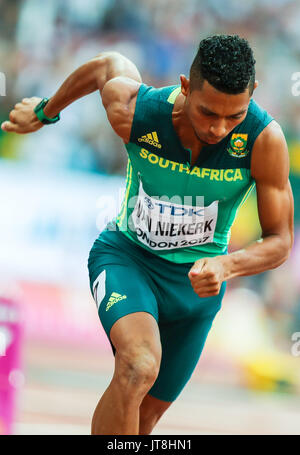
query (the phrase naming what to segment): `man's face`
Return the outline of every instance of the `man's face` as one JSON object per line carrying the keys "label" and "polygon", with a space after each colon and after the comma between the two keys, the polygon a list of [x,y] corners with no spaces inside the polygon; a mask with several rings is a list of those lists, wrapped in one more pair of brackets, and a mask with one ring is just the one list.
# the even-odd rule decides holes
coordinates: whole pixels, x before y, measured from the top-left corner
{"label": "man's face", "polygon": [[198,139],[205,144],[215,144],[219,142],[224,138],[240,123],[244,120],[247,114],[248,107],[251,97],[247,88],[243,93],[235,95],[230,95],[219,91],[212,86],[205,80],[201,89],[194,89],[191,93],[189,87],[189,81],[183,76],[181,76],[182,88],[182,93],[186,96],[185,105],[185,111]]}

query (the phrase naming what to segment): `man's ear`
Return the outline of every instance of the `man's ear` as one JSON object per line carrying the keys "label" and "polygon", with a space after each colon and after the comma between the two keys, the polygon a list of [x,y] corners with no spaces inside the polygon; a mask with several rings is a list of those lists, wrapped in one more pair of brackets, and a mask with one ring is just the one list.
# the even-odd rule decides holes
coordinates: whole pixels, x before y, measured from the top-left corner
{"label": "man's ear", "polygon": [[258,80],[255,80],[254,86],[253,87],[253,91],[257,88],[259,84]]}
{"label": "man's ear", "polygon": [[185,75],[180,75],[181,87],[181,93],[186,97],[189,93],[190,83],[189,79],[186,78]]}

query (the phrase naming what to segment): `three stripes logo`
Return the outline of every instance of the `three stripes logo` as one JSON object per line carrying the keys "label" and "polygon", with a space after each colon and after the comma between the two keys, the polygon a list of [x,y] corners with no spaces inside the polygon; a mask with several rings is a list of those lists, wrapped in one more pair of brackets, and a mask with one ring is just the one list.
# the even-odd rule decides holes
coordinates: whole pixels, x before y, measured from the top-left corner
{"label": "three stripes logo", "polygon": [[138,139],[139,142],[145,142],[149,144],[154,146],[155,147],[160,148],[162,147],[158,139],[157,132],[153,132],[151,133],[147,133],[149,134],[145,135]]}
{"label": "three stripes logo", "polygon": [[106,307],[106,311],[107,311],[116,303],[122,300],[127,298],[127,296],[126,295],[122,295],[115,292],[112,292],[112,293],[109,299]]}

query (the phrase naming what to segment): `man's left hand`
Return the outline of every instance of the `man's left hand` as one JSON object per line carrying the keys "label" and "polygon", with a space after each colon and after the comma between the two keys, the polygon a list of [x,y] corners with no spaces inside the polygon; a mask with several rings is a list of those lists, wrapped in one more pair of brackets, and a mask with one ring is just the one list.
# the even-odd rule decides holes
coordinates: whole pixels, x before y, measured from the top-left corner
{"label": "man's left hand", "polygon": [[37,97],[30,98],[24,98],[21,102],[16,104],[14,108],[9,115],[9,119],[1,124],[1,129],[6,132],[12,132],[20,134],[25,134],[29,133],[34,132],[40,129],[44,126],[42,122],[40,122],[35,113],[34,109],[37,105],[42,99]]}
{"label": "man's left hand", "polygon": [[206,297],[215,296],[219,294],[222,283],[224,280],[224,266],[221,260],[221,257],[217,256],[212,258],[203,258],[195,262],[193,266],[190,270],[188,276],[191,282],[193,288],[196,293],[199,297]]}

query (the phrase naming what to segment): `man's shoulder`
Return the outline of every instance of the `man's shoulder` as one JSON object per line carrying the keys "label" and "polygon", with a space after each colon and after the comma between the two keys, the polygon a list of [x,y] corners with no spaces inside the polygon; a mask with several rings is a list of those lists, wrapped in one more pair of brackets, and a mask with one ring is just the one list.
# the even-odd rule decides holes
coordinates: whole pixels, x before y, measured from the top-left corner
{"label": "man's shoulder", "polygon": [[278,121],[272,120],[256,139],[253,149],[251,167],[251,174],[255,180],[270,180],[270,174],[272,179],[277,179],[279,174],[286,168],[288,169],[289,165],[288,150],[287,144],[284,133]]}
{"label": "man's shoulder", "polygon": [[176,97],[180,90],[180,85],[171,85],[159,87],[156,87],[142,83],[139,89],[138,97],[138,101],[143,102],[147,101],[148,102],[154,101],[155,103],[160,102],[167,102],[173,104],[176,98]]}
{"label": "man's shoulder", "polygon": [[280,124],[274,119],[272,119],[272,120],[261,132],[258,136],[255,142],[255,146],[256,145],[264,146],[274,144],[280,142],[285,142],[285,136],[282,128]]}
{"label": "man's shoulder", "polygon": [[249,117],[258,122],[264,122],[268,120],[273,119],[273,116],[269,113],[267,109],[263,107],[253,98],[252,97],[249,103],[248,112],[246,119],[249,118]]}
{"label": "man's shoulder", "polygon": [[234,131],[235,133],[240,134],[242,133],[247,134],[248,146],[251,150],[257,141],[257,140],[270,124],[273,123],[274,119],[272,115],[268,113],[268,111],[263,108],[252,98],[249,103],[248,111],[244,121],[237,126]]}

